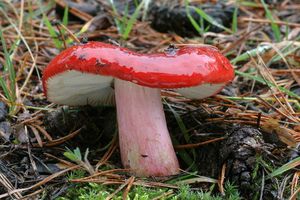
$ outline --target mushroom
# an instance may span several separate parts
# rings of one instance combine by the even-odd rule
[[[122,161],[125,168],[130,168],[135,175],[144,177],[153,176],[165,176],[177,174],[179,170],[178,162],[167,127],[160,94],[161,89],[172,89],[189,98],[200,99],[216,94],[228,83],[234,78],[234,71],[230,63],[216,48],[209,46],[187,46],[179,49],[171,48],[162,53],[150,54],[141,54],[133,52],[127,49],[99,42],[89,42],[70,47],[62,52],[52,60],[43,72],[43,82],[44,92],[49,101],[59,104],[64,104],[73,106],[84,105],[109,105],[113,103],[115,98],[119,133],[119,142]]]

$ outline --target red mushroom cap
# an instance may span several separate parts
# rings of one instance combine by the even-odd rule
[[[100,92],[98,85],[105,84],[99,87],[103,90],[112,90],[111,85],[114,78],[130,81],[139,85],[155,88],[167,88],[171,89],[182,88],[177,91],[193,98],[201,98],[215,94],[234,78],[234,71],[229,61],[215,48],[208,46],[189,46],[163,53],[149,54],[141,54],[133,52],[127,49],[100,42],[87,42],[89,43],[73,46],[63,51],[51,61],[44,71],[43,78],[44,91],[47,97],[54,102],[71,105],[94,104],[93,101],[97,101],[98,96],[94,93]],[[95,96],[83,101],[76,103],[75,98],[80,98],[89,93]],[[57,94],[57,90],[65,88],[60,94],[59,98],[53,97]],[[210,91],[199,95],[197,91],[202,89]],[[64,96],[65,95],[69,96],[66,98],[73,98],[73,102],[68,103]],[[193,90],[187,89],[189,87],[195,88]],[[195,94],[188,95],[192,92]],[[101,97],[102,99],[108,97]]]

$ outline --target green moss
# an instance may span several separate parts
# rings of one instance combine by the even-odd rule
[[[163,200],[182,200],[186,199],[191,200],[221,200],[225,199],[232,200],[237,200],[241,199],[237,190],[232,184],[226,183],[225,186],[225,196],[213,195],[211,191],[204,191],[197,189],[193,189],[187,185],[183,185],[177,190],[168,189],[164,188],[148,188],[140,186],[134,186],[130,191],[127,198],[129,200],[145,200],[157,198]],[[71,200],[75,199],[84,200],[104,200],[114,192],[118,187],[118,185],[108,186],[95,183],[77,183],[75,184],[71,183],[69,188],[66,193],[62,196],[57,198],[57,200]],[[86,172],[78,170],[71,173],[68,177],[71,179],[84,177],[85,173]],[[115,195],[111,198],[115,200],[122,200],[123,191],[121,191]]]

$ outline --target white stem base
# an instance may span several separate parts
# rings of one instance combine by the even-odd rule
[[[125,168],[130,168],[135,175],[144,177],[153,176],[165,176],[177,174],[179,171],[179,164],[174,150],[172,144],[167,127],[160,94],[160,90],[141,86],[129,82],[116,79],[115,82],[115,95],[117,110],[117,114],[119,134],[119,139],[122,162]]]

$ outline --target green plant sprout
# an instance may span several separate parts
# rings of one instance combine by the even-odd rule
[[[113,0],[109,0],[110,3],[112,7],[113,12],[115,16],[115,23],[117,27],[118,31],[122,38],[122,39],[127,40],[135,22],[136,22],[141,10],[144,6],[145,2],[145,0],[142,0],[137,6],[134,12],[131,16],[129,16],[128,11],[128,3],[126,6],[124,15],[121,18],[116,8]]]

